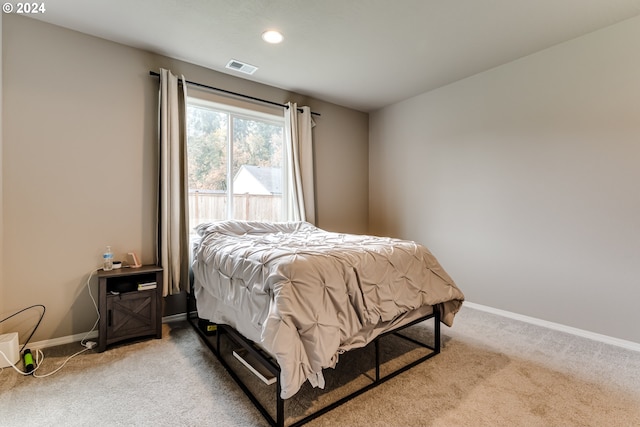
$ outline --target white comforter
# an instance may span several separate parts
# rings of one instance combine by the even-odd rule
[[[316,386],[323,386],[322,369],[335,366],[339,354],[354,347],[364,346],[387,327],[392,327],[406,314],[422,307],[439,306],[442,322],[450,326],[464,299],[463,294],[429,251],[415,242],[388,238],[327,232],[304,222],[290,223],[270,223],[235,221],[224,221],[202,225],[197,228],[200,239],[194,248],[194,290],[197,300],[199,317],[218,323],[229,324],[275,357],[281,368],[282,398],[288,398],[295,394],[306,379]]]

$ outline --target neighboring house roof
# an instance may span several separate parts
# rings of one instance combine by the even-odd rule
[[[233,181],[234,189],[234,193],[239,194],[247,193],[252,194],[282,194],[282,168],[265,167],[249,165],[242,165],[236,174]]]

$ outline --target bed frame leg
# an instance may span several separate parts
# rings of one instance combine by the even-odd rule
[[[276,383],[277,383],[276,392],[276,427],[284,427],[284,400],[281,396],[281,387],[280,376],[278,376]]]
[[[441,321],[440,311],[440,307],[434,307],[434,354],[439,354],[441,347],[440,325]]]
[[[375,380],[377,383],[380,379],[380,351],[379,340],[375,339],[374,343],[375,349]]]

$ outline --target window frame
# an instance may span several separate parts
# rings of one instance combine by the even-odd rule
[[[254,120],[281,127],[283,138],[281,172],[282,199],[280,209],[280,218],[285,221],[287,217],[287,201],[289,197],[287,154],[288,149],[285,139],[285,126],[284,107],[267,106],[232,98],[228,98],[208,92],[197,91],[196,95],[189,93],[186,100],[186,108],[193,106],[199,108],[208,109],[218,113],[226,114],[228,118],[227,135],[227,150],[226,173],[227,187],[225,191],[226,195],[226,219],[235,219],[234,205],[233,164],[234,119]],[[191,230],[195,225],[189,224]],[[188,145],[188,136],[186,142]]]

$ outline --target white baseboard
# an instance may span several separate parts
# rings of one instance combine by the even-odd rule
[[[185,313],[180,313],[182,314],[177,314],[163,317],[162,319],[162,323],[167,323],[187,320],[187,314]]]
[[[34,350],[47,348],[76,342],[79,342],[86,337],[87,340],[93,340],[98,338],[98,331],[93,331],[88,334],[86,332],[52,339],[34,342],[28,344],[27,348],[33,351]]]
[[[93,340],[98,338],[98,331],[93,331],[88,334],[86,332],[68,336],[35,342],[29,344],[28,348],[32,350],[42,349],[81,341],[84,337],[88,340]],[[168,323],[187,319],[186,313],[185,313],[168,316],[162,317],[162,323]]]
[[[592,332],[548,321],[515,313],[466,301],[464,301],[463,306],[497,315],[531,324],[585,338],[634,351],[640,352],[640,343],[620,339],[613,337]]]

